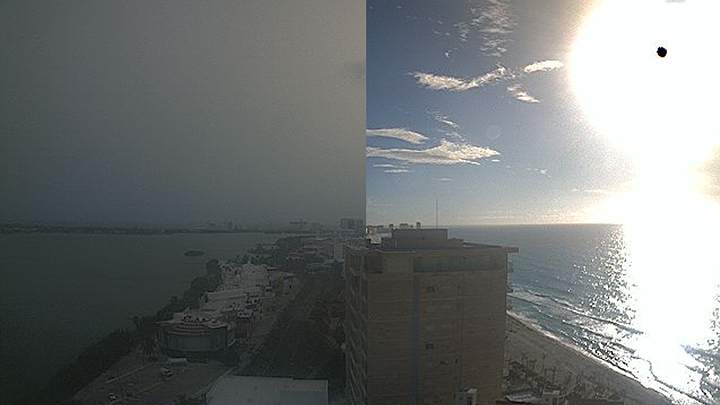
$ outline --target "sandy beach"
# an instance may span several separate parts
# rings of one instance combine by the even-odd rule
[[[509,311],[507,319],[506,359],[510,375],[511,389],[520,386],[524,382],[553,384],[561,388],[563,392],[575,392],[587,398],[604,398],[621,399],[628,405],[642,405],[671,404],[668,399],[655,391],[642,386],[639,382],[562,342],[545,334]]]

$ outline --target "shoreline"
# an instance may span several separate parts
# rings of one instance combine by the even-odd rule
[[[237,361],[233,363],[224,361],[211,356],[202,360],[193,361],[188,359],[175,363],[169,360],[172,358],[156,349],[155,359],[150,360],[140,347],[136,348],[75,393],[70,399],[75,403],[85,405],[105,405],[111,393],[122,402],[130,401],[139,404],[168,405],[175,404],[182,398],[191,402],[205,394],[221,376],[243,369],[251,363],[255,353],[260,350],[269,334],[274,330],[279,319],[286,309],[295,299],[299,290],[295,289],[290,294],[278,296],[273,304],[258,321],[250,338],[246,341],[235,346],[232,350],[240,353]],[[164,375],[165,370],[172,370],[171,375]],[[304,282],[299,282],[302,287]]]
[[[36,385],[35,390],[19,389],[9,400],[8,404],[21,405],[46,405],[62,403],[70,400],[73,396],[93,382],[99,376],[111,369],[119,360],[135,354],[154,332],[154,325],[156,321],[168,318],[174,313],[196,305],[200,297],[207,291],[214,291],[218,283],[216,272],[218,260],[216,255],[221,253],[216,252],[211,256],[207,255],[197,263],[197,267],[188,283],[184,286],[181,294],[173,295],[159,307],[152,308],[132,317],[132,324],[122,324],[94,339],[80,349],[77,355],[50,374],[46,381]],[[251,243],[239,246],[236,258],[255,251],[268,243],[275,244],[284,239],[281,234],[259,238],[253,237],[271,234],[271,232],[251,232],[253,235]],[[238,234],[244,232],[216,232],[220,234]],[[273,252],[273,260],[277,260],[277,254]],[[180,250],[180,255],[187,250]],[[141,236],[155,236],[150,234]]]
[[[615,368],[545,332],[518,314],[508,310],[506,332],[506,361],[510,372],[525,374],[528,379],[553,383],[561,387],[567,393],[576,392],[591,396],[623,399],[627,405],[672,405],[670,399],[658,392],[642,385],[639,381]]]
[[[143,346],[143,341],[154,334],[155,324],[158,320],[166,319],[174,313],[195,305],[200,297],[207,291],[213,291],[219,282],[213,270],[219,260],[212,258],[205,262],[205,271],[192,279],[187,287],[180,296],[172,296],[169,301],[155,312],[140,316],[133,317],[134,328],[129,326],[117,328],[84,347],[74,359],[59,369],[36,391],[24,394],[10,401],[13,405],[38,404],[56,404],[68,401],[94,381],[124,359],[131,357]]]

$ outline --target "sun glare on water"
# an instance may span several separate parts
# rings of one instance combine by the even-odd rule
[[[667,1],[663,0],[609,1],[599,3],[589,10],[576,35],[569,64],[573,89],[588,121],[618,152],[626,155],[634,165],[634,179],[618,179],[619,191],[599,204],[599,210],[623,222],[630,289],[635,301],[635,325],[645,332],[635,345],[639,357],[650,361],[657,379],[648,377],[644,382],[671,394],[679,394],[670,386],[698,395],[695,400],[704,398],[688,369],[698,366],[683,348],[700,346],[713,337],[710,329],[720,281],[720,257],[716,251],[720,233],[720,206],[708,183],[706,164],[717,155],[720,142],[720,83],[717,70],[720,65],[720,22],[720,1],[704,0]],[[658,46],[668,49],[666,57],[657,56]],[[638,361],[636,370],[641,374],[644,362]]]

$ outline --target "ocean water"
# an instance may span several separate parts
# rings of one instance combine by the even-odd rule
[[[509,302],[514,311],[528,318],[549,333],[635,378],[645,385],[661,392],[679,404],[720,404],[720,303],[718,299],[720,267],[715,239],[708,236],[715,230],[677,229],[661,224],[654,224],[646,228],[615,225],[571,225],[464,227],[450,229],[451,235],[475,242],[493,243],[519,247],[519,253],[512,255],[511,292]]]
[[[84,347],[118,327],[131,327],[132,316],[154,313],[174,295],[181,295],[194,277],[204,274],[206,261],[213,257],[228,258],[241,254],[258,243],[274,241],[278,236],[258,234],[103,235],[60,234],[15,234],[0,236],[0,404],[8,403],[24,393],[42,386],[56,371],[74,359]],[[207,252],[203,257],[185,257],[184,252],[191,249],[199,249]]]

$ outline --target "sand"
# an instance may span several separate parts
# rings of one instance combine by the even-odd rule
[[[621,399],[628,405],[654,405],[672,404],[669,400],[654,390],[645,387],[637,381],[594,358],[546,334],[514,314],[508,313],[507,327],[506,358],[510,375],[510,391],[528,382],[530,386],[544,382],[556,384],[564,393],[575,392],[586,398],[604,398]]]

